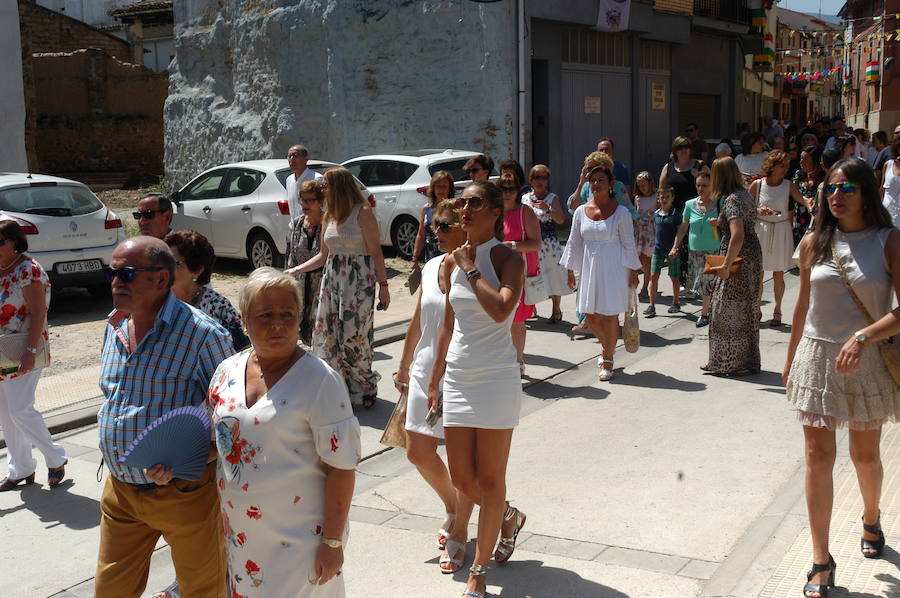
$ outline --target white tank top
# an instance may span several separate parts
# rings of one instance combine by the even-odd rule
[[[425,382],[425,389],[433,368],[435,351],[445,309],[445,297],[440,288],[438,279],[440,266],[445,256],[442,254],[428,261],[422,270],[421,287],[420,331],[421,335],[415,349],[415,359],[411,369],[411,376],[421,376]]]
[[[362,231],[358,223],[358,215],[362,205],[355,206],[347,218],[340,224],[330,221],[324,232],[324,240],[328,248],[329,254],[360,255],[368,255],[368,251]]]
[[[454,329],[447,355],[447,363],[453,367],[477,370],[488,368],[515,367],[517,363],[516,350],[512,343],[510,331],[513,318],[513,312],[502,322],[497,322],[486,313],[476,297],[468,280],[460,269],[456,267],[451,276],[450,303],[455,313]],[[498,290],[500,282],[491,260],[491,249],[501,243],[496,238],[492,239],[476,247],[475,265],[485,282]]]
[[[767,207],[779,213],[778,215],[758,215],[758,220],[773,223],[787,221],[789,218],[790,182],[786,179],[779,185],[774,187],[767,184],[763,177],[760,181],[758,196],[758,207]]]
[[[883,187],[884,193],[883,204],[890,214],[895,228],[900,228],[900,178],[894,174],[894,166],[895,160],[890,160],[885,163],[884,168],[885,175]]]

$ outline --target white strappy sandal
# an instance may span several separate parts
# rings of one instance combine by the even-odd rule
[[[451,533],[447,528],[442,527],[438,529],[437,538],[437,547],[440,551],[444,549]],[[447,513],[443,525],[448,528],[452,526],[456,518],[456,515],[451,513]]]
[[[469,570],[469,574],[471,577],[478,576],[486,576],[487,568],[481,565],[473,564]],[[461,594],[461,598],[485,598],[485,593],[471,590],[466,590]]]
[[[445,549],[440,558],[439,563],[439,567],[442,574],[454,574],[462,568],[465,557],[465,544],[451,539],[447,541]],[[453,565],[450,567],[444,567],[448,564]],[[461,553],[460,558],[455,556]]]
[[[598,380],[602,382],[611,380],[613,376],[613,360],[600,359],[598,362],[598,366],[599,370],[598,375]],[[609,367],[606,367],[608,363]]]

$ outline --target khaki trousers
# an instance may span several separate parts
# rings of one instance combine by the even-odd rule
[[[176,479],[167,485],[146,489],[108,477],[101,499],[100,544],[95,582],[95,598],[140,598],[147,583],[151,555],[160,536],[168,543],[183,598],[226,598],[227,568],[220,506],[215,474],[215,463],[211,463],[198,481]]]

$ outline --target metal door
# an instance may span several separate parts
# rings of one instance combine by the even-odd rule
[[[639,109],[641,116],[638,123],[639,132],[635,154],[636,163],[631,171],[633,177],[642,170],[649,171],[654,181],[658,181],[663,165],[668,162],[672,139],[669,136],[671,128],[670,120],[671,108],[670,78],[668,74],[654,74],[642,72],[640,76]],[[659,92],[655,104],[653,99],[654,85],[657,92],[661,89],[665,104],[659,104]]]
[[[553,187],[560,196],[567,197],[573,191],[586,155],[596,150],[597,140],[601,137],[610,137],[614,142],[616,159],[627,164],[631,153],[631,96],[630,69],[604,68],[572,66],[562,69],[562,117],[563,127],[562,142],[563,156],[559,174],[554,174]]]

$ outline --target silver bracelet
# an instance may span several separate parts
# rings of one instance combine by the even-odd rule
[[[480,277],[481,275],[480,271],[477,267],[465,272],[466,280],[470,280],[476,277]]]
[[[35,355],[37,355],[38,351],[38,349],[34,347],[25,347],[24,349],[29,352]]]

